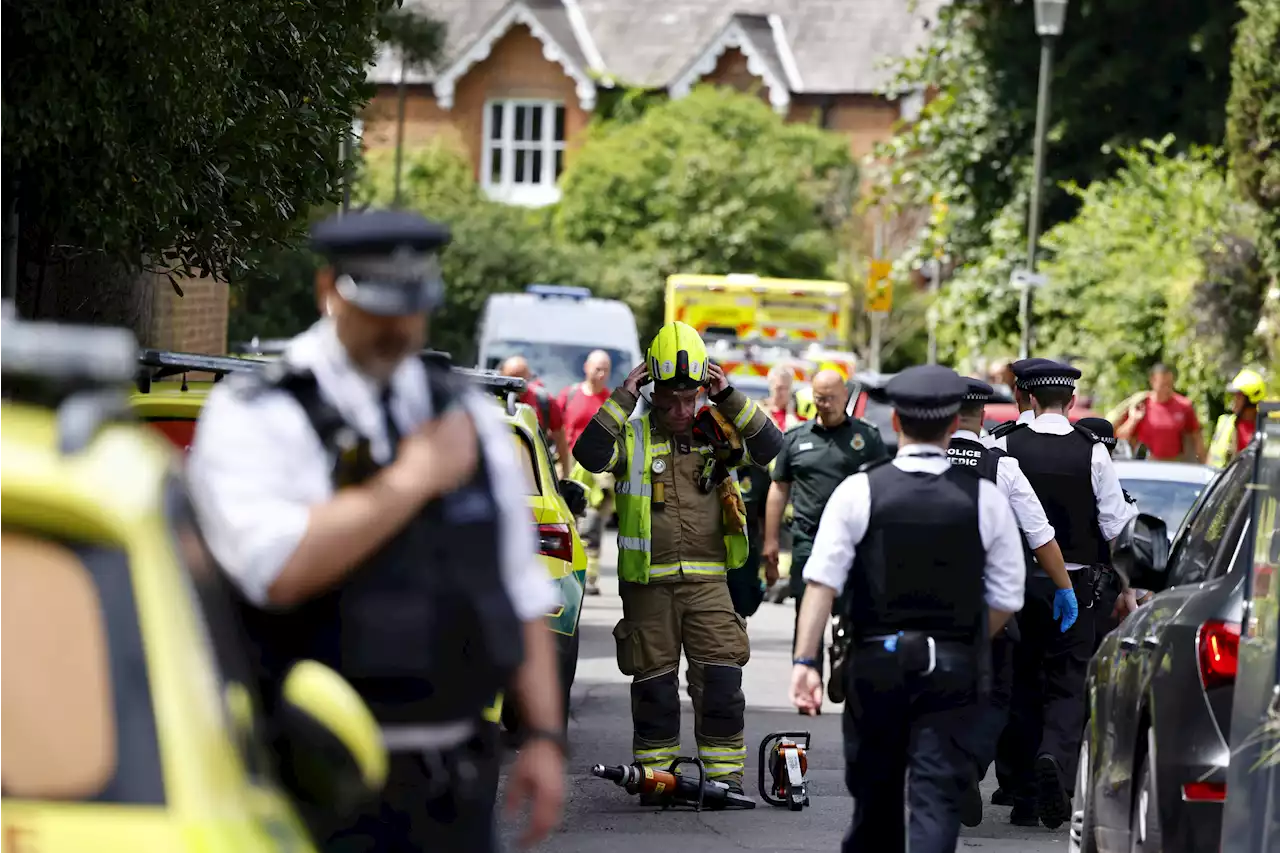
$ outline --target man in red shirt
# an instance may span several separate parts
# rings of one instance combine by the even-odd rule
[[[609,396],[608,380],[611,372],[611,360],[608,354],[600,349],[589,353],[584,365],[584,381],[564,389],[559,396],[559,404],[563,412],[567,442],[571,448]],[[580,527],[588,559],[586,578],[586,594],[598,595],[599,554],[607,519],[612,515],[614,482],[610,473],[592,474],[576,464],[572,477],[578,480],[589,480],[603,492],[603,498],[598,505],[589,510]]]
[[[770,370],[768,377],[769,387],[769,396],[765,404],[766,410],[779,429],[784,432],[792,425],[797,422],[795,418],[791,416],[790,408],[792,397],[793,378],[790,368],[785,365],[777,365]]]
[[[1192,404],[1187,398],[1174,392],[1175,374],[1171,367],[1158,363],[1150,372],[1150,392],[1130,408],[1116,428],[1116,439],[1140,442],[1147,447],[1149,459],[1176,461],[1197,461],[1204,457],[1205,449],[1201,426]]]
[[[532,373],[525,358],[518,356],[512,356],[503,362],[500,373],[505,376],[520,378],[526,381],[526,389],[518,401],[532,407],[536,413],[544,435],[553,442],[561,472],[561,476],[567,478],[573,464],[570,451],[571,446],[566,436],[561,405]]]

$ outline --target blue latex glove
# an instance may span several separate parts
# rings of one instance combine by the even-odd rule
[[[895,652],[899,636],[902,634],[896,634],[898,635],[893,635],[884,639],[883,646],[886,651]]]
[[[1078,619],[1078,603],[1073,589],[1057,589],[1054,597],[1053,618],[1061,621],[1060,632],[1066,632]]]

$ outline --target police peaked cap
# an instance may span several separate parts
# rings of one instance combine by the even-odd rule
[[[1031,359],[1029,364],[1024,364],[1020,373],[1016,374],[1018,387],[1025,390],[1048,387],[1074,388],[1077,381],[1082,375],[1080,370],[1069,365],[1046,359]]]
[[[966,381],[950,368],[939,365],[923,365],[909,368],[895,375],[885,386],[885,392],[891,404],[900,416],[926,421],[949,419],[957,414],[969,387]]]
[[[332,216],[315,224],[311,230],[311,247],[333,267],[339,295],[368,313],[387,316],[408,315],[434,310],[443,303],[444,286],[437,252],[451,241],[449,227],[410,212],[395,210],[369,210]]]
[[[1118,444],[1114,432],[1114,426],[1109,420],[1099,417],[1086,417],[1077,421],[1077,425],[1091,431],[1107,448],[1113,448]]]
[[[962,377],[967,385],[967,390],[964,396],[964,402],[989,402],[994,395],[994,390],[991,385],[981,380],[970,377]]]

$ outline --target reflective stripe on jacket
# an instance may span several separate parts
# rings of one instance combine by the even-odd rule
[[[719,521],[723,537],[725,562],[690,562],[686,560],[667,564],[652,564],[653,543],[652,538],[653,467],[655,458],[664,458],[664,470],[675,466],[671,442],[667,440],[656,442],[652,440],[649,416],[645,415],[627,421],[624,433],[625,473],[619,473],[615,489],[619,526],[618,541],[619,553],[618,564],[620,580],[639,583],[676,576],[724,575],[726,568],[738,568],[746,562],[749,547],[745,527],[745,514],[739,499],[736,523],[727,524],[723,514]],[[664,512],[681,512],[678,504],[665,507]],[[707,449],[694,447],[691,453],[696,456]],[[738,492],[737,482],[732,482],[732,488]],[[728,532],[732,526],[738,532]]]
[[[1228,413],[1220,416],[1217,421],[1212,439],[1208,450],[1207,461],[1210,466],[1224,468],[1235,455],[1237,436],[1235,415]]]

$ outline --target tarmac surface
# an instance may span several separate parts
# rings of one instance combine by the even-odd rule
[[[569,776],[563,827],[534,851],[541,853],[603,853],[613,850],[697,850],[703,853],[738,851],[838,851],[850,820],[852,801],[844,787],[840,705],[826,704],[818,718],[801,717],[788,702],[794,603],[765,604],[748,622],[753,654],[743,674],[746,699],[747,793],[759,803],[754,810],[694,813],[641,808],[636,797],[589,773],[593,763],[630,764],[630,722],[629,679],[618,673],[611,630],[622,614],[610,544],[603,555],[602,595],[587,598],[580,625],[582,648],[571,703]],[[757,753],[761,740],[772,731],[810,730],[814,744],[808,755],[811,806],[797,813],[761,802],[756,787]],[[1066,853],[1068,829],[1020,828],[1008,824],[1009,808],[988,805],[978,828],[963,828],[957,851],[1004,851],[1011,853]],[[696,755],[691,707],[682,684],[683,745],[687,754]],[[987,803],[996,785],[990,772],[982,792]],[[504,835],[513,851],[515,827],[505,820]]]

